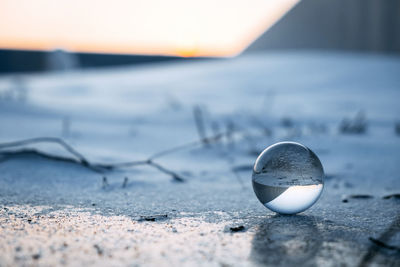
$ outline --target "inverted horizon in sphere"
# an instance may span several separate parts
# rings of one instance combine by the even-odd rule
[[[270,146],[263,151],[258,157],[254,166],[252,178],[253,189],[260,202],[266,207],[275,212],[283,214],[294,214],[304,211],[313,205],[318,199],[322,193],[324,181],[324,173],[322,165],[315,153],[305,146],[301,144],[293,142],[281,142]]]
[[[272,210],[279,210],[279,213],[285,214],[289,214],[298,213],[303,211],[314,204],[318,199],[321,193],[324,185],[320,184],[319,185],[297,186],[290,187],[277,197],[268,203],[263,203],[266,207]]]

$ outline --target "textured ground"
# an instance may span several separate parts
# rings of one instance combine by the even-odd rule
[[[0,142],[43,136],[61,137],[92,162],[114,162],[145,159],[157,152],[199,139],[193,114],[197,114],[207,135],[225,133],[220,141],[209,145],[198,145],[157,158],[156,162],[186,178],[184,183],[173,181],[169,175],[145,165],[101,174],[74,163],[50,160],[30,153],[0,157],[0,266],[53,265],[169,265],[254,266],[258,265],[351,266],[400,266],[400,226],[400,164],[400,138],[394,125],[400,118],[400,58],[357,54],[286,53],[251,55],[234,59],[107,70],[45,75],[9,76],[0,78]],[[325,187],[321,199],[310,209],[296,216],[279,216],[269,211],[258,202],[251,188],[251,169],[259,152],[268,145],[283,140],[298,141],[308,146],[319,156],[326,173]],[[55,144],[42,143],[26,146],[54,155],[71,157]],[[367,120],[354,118],[360,110]],[[358,131],[353,126],[361,121],[364,128]],[[345,117],[350,118],[350,123],[340,124]],[[1,150],[14,152],[22,147]]]

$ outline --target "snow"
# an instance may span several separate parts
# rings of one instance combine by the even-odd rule
[[[129,168],[100,174],[75,164],[51,160],[31,155],[0,159],[0,265],[122,265],[175,265],[252,266],[260,264],[288,266],[296,264],[334,266],[345,264],[399,265],[400,259],[393,251],[373,245],[369,237],[379,239],[393,246],[400,246],[399,217],[399,199],[383,197],[400,192],[400,140],[394,129],[400,113],[400,57],[350,53],[287,52],[252,54],[229,59],[90,70],[78,70],[71,72],[0,77],[0,143],[42,136],[60,137],[93,162],[120,162],[146,159],[155,153],[199,139],[193,116],[193,107],[198,106],[202,112],[207,135],[223,132],[233,123],[235,130],[232,137],[223,137],[220,142],[206,146],[198,145],[154,160],[185,177],[186,183],[173,182],[171,177],[148,166]],[[299,142],[311,148],[320,158],[327,176],[322,196],[312,208],[296,216],[277,216],[259,203],[251,187],[251,168],[259,152],[271,144],[285,140]],[[368,126],[365,134],[341,134],[338,126],[344,117],[352,118],[360,111],[365,112]],[[55,144],[37,144],[28,146],[56,155],[71,156]],[[138,215],[168,214],[166,221],[138,222]],[[245,232],[227,234],[223,229],[232,224],[245,226]],[[348,198],[347,204],[341,201],[345,197],[360,194],[371,195],[370,199]],[[129,178],[126,188],[122,187],[124,176]],[[103,176],[107,177],[108,186],[103,186]],[[235,167],[242,171],[232,172]]]

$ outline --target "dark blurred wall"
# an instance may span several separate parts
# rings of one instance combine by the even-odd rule
[[[10,50],[0,49],[0,73],[28,72],[49,71],[59,71],[80,68],[104,67],[109,66],[135,65],[140,64],[154,63],[177,60],[190,60],[193,58],[185,58],[169,56],[134,55],[108,54],[84,53],[71,53],[60,50],[48,51],[34,51]]]
[[[303,0],[296,6],[290,12],[252,44],[247,51],[254,51],[268,49],[331,49],[350,50],[373,51],[393,53],[400,53],[400,0]]]

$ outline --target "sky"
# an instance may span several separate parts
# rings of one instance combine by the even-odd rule
[[[227,0],[204,0],[200,1],[186,0],[115,0],[111,1],[95,0],[0,0],[0,48],[13,49],[43,50],[64,49],[68,51],[129,54],[173,55],[184,56],[233,56],[238,54],[293,7],[300,0],[249,0],[245,1]]]

